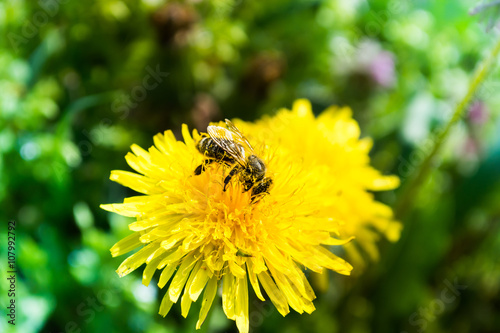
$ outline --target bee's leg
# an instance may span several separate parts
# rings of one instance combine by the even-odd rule
[[[195,175],[199,175],[206,170],[206,166],[207,166],[215,161],[214,159],[206,159],[195,169],[194,173]]]
[[[243,193],[249,191],[254,185],[255,184],[252,179],[248,179],[246,180],[245,180],[243,184],[244,186]]]
[[[240,165],[236,165],[229,173],[224,180],[224,186],[223,191],[226,191],[226,188],[231,179],[236,173],[241,172],[242,169]]]
[[[254,202],[258,195],[265,193],[269,193],[269,191],[268,191],[271,186],[273,182],[271,178],[264,178],[253,187],[252,192],[251,198],[251,202]]]

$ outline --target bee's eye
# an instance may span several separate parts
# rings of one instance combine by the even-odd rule
[[[253,167],[256,168],[254,169],[260,173],[265,172],[265,165],[262,160],[256,157],[254,160]]]

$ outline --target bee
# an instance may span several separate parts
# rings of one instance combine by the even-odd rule
[[[252,202],[256,199],[258,195],[268,193],[273,181],[270,177],[266,177],[266,167],[263,161],[254,154],[254,150],[249,142],[241,132],[230,120],[226,119],[225,122],[228,128],[212,125],[207,127],[208,136],[203,137],[197,144],[196,147],[206,158],[194,171],[194,175],[199,175],[206,170],[206,167],[213,162],[217,162],[233,167],[227,176],[225,177],[223,191],[226,191],[227,186],[233,177],[237,175],[243,186],[243,192],[251,191]]]

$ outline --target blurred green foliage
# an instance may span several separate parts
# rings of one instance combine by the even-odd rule
[[[251,120],[291,104],[295,98],[310,98],[317,112],[332,104],[351,106],[363,132],[376,140],[371,162],[383,172],[398,174],[404,182],[413,174],[432,144],[428,134],[446,123],[453,108],[467,90],[470,75],[498,37],[498,28],[489,29],[468,13],[476,1],[381,1],[292,1],[204,0],[179,2],[118,0],[89,1],[43,0],[36,2],[7,0],[0,3],[0,179],[2,259],[1,305],[4,312],[8,285],[5,280],[7,221],[17,220],[17,332],[192,332],[197,318],[194,313],[184,321],[177,306],[165,319],[156,314],[162,292],[153,284],[142,287],[140,271],[121,279],[114,272],[123,258],[111,258],[109,248],[128,233],[127,219],[99,210],[99,203],[118,202],[133,193],[107,180],[111,169],[128,169],[123,158],[132,142],[149,148],[154,134],[170,128],[178,132],[182,122],[203,131],[209,121],[235,117]],[[382,260],[352,277],[330,276],[330,291],[319,295],[313,315],[291,314],[283,319],[269,304],[250,301],[252,332],[498,332],[500,328],[500,202],[499,69],[492,70],[467,113],[452,132],[429,179],[413,202],[414,208],[404,220],[405,230],[398,244],[382,244]],[[205,332],[235,331],[234,323],[226,319],[219,306],[215,306]],[[399,191],[377,194],[381,201],[393,204]],[[15,332],[3,313],[0,328],[1,332]]]

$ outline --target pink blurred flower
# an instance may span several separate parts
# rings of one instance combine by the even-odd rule
[[[395,64],[394,57],[392,53],[387,51],[382,51],[375,55],[372,61],[369,65],[368,70],[373,80],[380,85],[384,87],[392,87],[395,82]]]
[[[485,123],[488,119],[489,117],[489,113],[488,109],[486,105],[483,101],[476,101],[470,106],[469,111],[469,117],[470,121],[474,124],[480,125]]]

